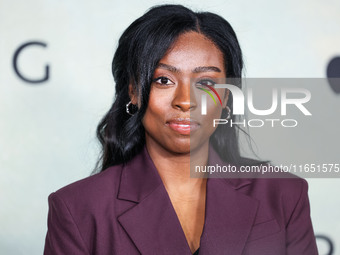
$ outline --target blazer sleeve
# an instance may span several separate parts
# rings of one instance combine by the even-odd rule
[[[308,185],[307,180],[301,179],[302,183],[302,187],[299,199],[295,207],[286,227],[286,237],[287,242],[286,246],[287,250],[286,255],[318,255],[317,247],[311,220],[310,215],[310,207],[308,195]]]
[[[48,224],[48,229],[45,242],[44,255],[63,255],[67,254],[80,255],[90,255],[89,251],[88,251],[76,224],[66,204],[56,193],[52,193],[48,199],[49,203]]]

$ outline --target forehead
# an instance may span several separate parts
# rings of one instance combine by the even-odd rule
[[[179,36],[160,61],[162,63],[172,65],[184,70],[188,69],[192,69],[198,66],[216,66],[224,71],[224,61],[223,54],[219,48],[209,39],[202,34],[195,32],[188,32]]]

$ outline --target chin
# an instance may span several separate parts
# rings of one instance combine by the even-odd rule
[[[188,141],[183,141],[174,143],[170,146],[170,150],[174,152],[175,153],[182,154],[186,154],[190,153],[190,141],[188,138]]]
[[[170,146],[172,151],[175,153],[184,154],[188,154],[193,152],[200,148],[202,148],[204,144],[201,140],[196,139],[195,141],[191,139],[187,139],[190,141],[183,141],[174,143]]]

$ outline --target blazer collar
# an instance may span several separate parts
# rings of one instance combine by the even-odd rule
[[[127,163],[123,168],[119,190],[118,199],[121,199],[136,202],[140,201],[154,190],[160,185],[162,185],[162,181],[154,164],[149,154],[146,146],[144,146],[141,152],[135,156],[132,160]],[[224,182],[232,188],[236,190],[248,185],[251,184],[252,180],[245,178],[221,178]],[[217,164],[222,165],[226,165],[227,163],[223,161],[213,147],[210,144],[209,148],[208,161],[208,165],[212,165]]]
[[[220,177],[219,179],[222,180],[231,187],[236,190],[248,185],[252,183],[252,179],[248,178],[234,178],[238,176],[239,175],[230,175],[230,178],[222,178]],[[209,148],[208,161],[207,165],[219,165],[221,166],[226,165],[230,164],[222,160],[216,151],[210,143]],[[222,177],[226,177],[224,176],[226,175],[222,176]],[[217,175],[216,175],[217,177],[219,176]]]
[[[189,255],[191,253],[181,226],[166,190],[155,166],[152,161],[145,145],[143,150],[123,168],[119,190],[118,199],[131,201],[136,204],[117,218],[118,220],[141,253],[142,254],[178,254]],[[255,219],[259,203],[258,201],[238,191],[251,183],[251,179],[214,179],[210,178],[207,182],[206,213],[204,227],[200,242],[200,253],[205,254],[215,254],[234,255],[241,254]],[[226,164],[220,158],[214,149],[210,146],[209,151],[208,164]]]
[[[154,164],[147,150],[146,146],[144,146],[141,152],[137,155],[123,167],[118,195],[118,199],[126,200],[134,202],[140,202],[163,183]]]

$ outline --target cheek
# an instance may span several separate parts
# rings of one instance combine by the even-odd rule
[[[207,114],[202,116],[201,123],[204,127],[204,133],[210,137],[216,129],[217,127],[218,126],[214,127],[214,119],[220,119],[221,117],[222,111],[222,107],[219,102],[216,106],[213,101],[212,103],[207,103]]]
[[[204,119],[205,123],[213,128],[213,120],[215,119],[219,119],[221,118],[222,110],[222,106],[219,104],[216,105],[214,104],[210,105],[208,105],[207,114]]]
[[[150,95],[147,109],[143,118],[142,122],[145,128],[146,127],[152,128],[158,125],[164,123],[165,123],[166,114],[168,111],[171,102],[167,102],[169,101],[169,96],[164,96],[164,93],[155,93],[151,92]]]
[[[216,97],[216,104],[211,100],[209,100],[209,102],[207,105],[207,115],[209,118],[210,123],[213,127],[213,120],[216,119],[221,119],[222,111],[224,106],[225,107],[227,104],[228,98],[226,94],[226,90],[224,89],[216,89],[217,92],[222,102],[222,107],[220,102]]]

